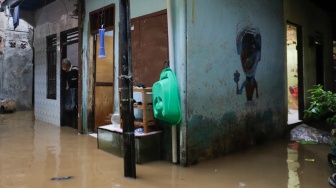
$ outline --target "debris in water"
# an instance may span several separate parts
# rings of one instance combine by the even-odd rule
[[[316,160],[314,159],[305,159],[305,161],[314,162]]]
[[[56,177],[50,179],[53,181],[65,180],[73,178],[73,176],[62,176],[60,177]]]
[[[317,142],[311,141],[299,141],[300,144],[304,145],[315,144],[319,144]]]
[[[239,185],[239,187],[245,187],[247,185],[243,182],[240,182]]]
[[[303,124],[296,127],[290,131],[291,139],[291,141],[297,141],[301,144],[311,144],[326,143],[330,144],[331,142],[332,144],[331,133],[325,132],[309,126],[305,124]]]

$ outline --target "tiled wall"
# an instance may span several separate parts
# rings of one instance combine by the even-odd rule
[[[59,82],[57,82],[57,93],[56,100],[51,99],[47,99],[47,79],[46,74],[47,76],[46,70],[47,72],[46,65],[46,36],[39,35],[39,38],[35,38],[34,44],[35,48],[35,106],[35,118],[42,121],[54,124],[60,126],[60,105]],[[57,65],[57,80],[59,80],[59,70],[61,66]],[[35,30],[42,30],[43,26]]]
[[[57,58],[59,62],[60,62],[60,41],[59,37],[61,32],[78,27],[78,20],[70,17],[65,10],[64,5],[61,1],[57,1],[50,4],[45,8],[40,10],[36,19],[39,25],[35,27],[34,34],[35,60],[35,118],[42,121],[50,123],[55,125],[60,126],[60,63],[57,63],[57,91],[56,100],[52,99],[47,99],[47,73],[46,75],[47,67],[46,69],[47,64],[46,57],[47,57],[46,50],[46,37],[50,35],[57,34]],[[74,2],[73,0],[69,1],[64,1],[68,7],[68,11],[73,11],[69,7],[72,7]]]

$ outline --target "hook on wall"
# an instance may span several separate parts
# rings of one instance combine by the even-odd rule
[[[105,12],[104,10],[105,6],[104,8],[105,4],[105,0],[104,1],[104,3],[103,8],[101,14],[101,29],[99,29],[100,43],[100,49],[99,53],[98,58],[104,58],[106,57],[105,53],[104,42],[105,29],[104,28],[104,16]]]

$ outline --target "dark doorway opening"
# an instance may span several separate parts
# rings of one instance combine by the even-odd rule
[[[78,29],[76,28],[61,33],[60,36],[61,57],[60,62],[65,58],[69,59],[72,65],[77,67],[78,65]],[[66,89],[65,72],[61,70],[60,81],[60,97],[61,109],[60,107],[61,113],[60,111],[61,117],[61,126],[67,126],[72,127],[76,129],[78,129],[78,108],[77,110],[69,111],[65,110],[65,96]],[[77,103],[78,105],[78,100]]]
[[[324,70],[323,53],[323,46],[319,44],[317,44],[316,47],[316,84],[319,85],[317,84],[323,85],[324,83]]]

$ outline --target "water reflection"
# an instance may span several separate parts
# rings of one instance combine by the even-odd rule
[[[327,163],[326,156],[330,150],[330,146],[321,144],[317,145],[302,145],[297,149],[291,145],[288,146],[288,139],[280,140],[247,150],[227,155],[221,158],[205,162],[186,168],[163,161],[158,161],[137,165],[137,179],[124,178],[123,159],[98,149],[96,139],[88,135],[78,135],[76,130],[68,127],[60,127],[34,120],[33,112],[16,112],[12,114],[4,114],[0,119],[0,187],[31,187],[35,188],[56,187],[80,187],[87,188],[98,187],[127,188],[131,187],[144,188],[158,187],[162,188],[207,187],[221,187],[283,188],[297,185],[298,179],[300,187],[328,187],[328,178],[331,174],[331,170]],[[54,181],[52,179],[67,176],[72,176],[72,178]],[[314,159],[313,163],[304,159]]]
[[[288,176],[289,176],[288,183],[288,188],[298,188],[300,187],[300,183],[298,171],[300,165],[298,161],[298,153],[299,143],[295,142],[290,144],[289,143],[287,150],[288,154],[288,158],[287,161],[289,173]]]
[[[20,117],[12,114],[1,114],[0,123],[0,169],[1,179],[0,187],[4,187],[2,185],[18,185],[21,187],[27,187],[26,181],[27,183],[30,178],[30,174],[28,173],[31,169],[32,163],[34,157],[32,153],[34,149],[34,138],[32,132],[34,131],[33,126],[31,115],[28,116],[25,126],[20,126],[21,122]],[[13,168],[12,163],[13,164],[21,168]],[[25,147],[15,147],[18,146],[24,146]]]

